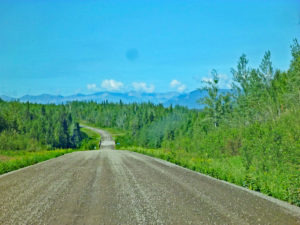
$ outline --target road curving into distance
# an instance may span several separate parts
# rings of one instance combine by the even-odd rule
[[[95,132],[98,132],[101,136],[100,149],[103,150],[111,150],[115,149],[115,142],[112,137],[107,131],[92,127],[87,126],[85,125],[81,125],[81,127],[90,129],[91,130]]]
[[[235,224],[240,225],[255,224],[269,224],[292,225],[300,224],[300,208],[246,189],[188,170],[170,163],[133,152],[110,150],[115,145],[105,145],[102,150],[75,152],[0,176],[0,224],[69,224],[123,224],[133,225],[138,224]],[[101,133],[103,141],[113,141],[109,135],[108,139],[104,138],[107,132],[92,128],[90,128]]]

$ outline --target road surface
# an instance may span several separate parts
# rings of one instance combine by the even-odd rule
[[[240,225],[255,224],[268,224],[293,225],[300,224],[300,208],[288,204],[227,183],[180,167],[164,161],[132,152],[111,150],[107,149],[72,153],[16,171],[0,176],[0,224],[49,224],[53,225],[74,224],[123,224],[133,225],[138,224],[235,224]]]
[[[115,149],[115,142],[111,136],[107,131],[96,128],[90,127],[85,125],[81,125],[81,127],[87,128],[94,131],[99,133],[101,136],[101,142],[100,149],[103,150],[110,150]]]

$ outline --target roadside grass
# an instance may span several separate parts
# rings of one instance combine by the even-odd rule
[[[59,150],[54,150],[34,151],[30,151],[12,150],[6,151],[0,150],[0,174],[2,174],[15,170],[41,162],[49,159],[58,157],[71,152],[77,151],[79,150],[73,149],[61,149]]]
[[[205,158],[196,153],[192,152],[189,153],[182,150],[178,150],[174,151],[163,149],[150,149],[139,147],[122,147],[118,150],[127,150],[139,153],[158,158],[162,159],[183,167],[202,173],[207,174],[216,178],[228,181],[228,182],[235,183],[242,186],[245,178],[244,174],[246,169],[243,166],[241,158],[239,156],[220,159]]]
[[[45,150],[30,151],[14,150],[0,150],[0,175],[8,172],[22,168],[28,166],[44,161],[61,156],[65,154],[77,151],[89,150],[98,149],[99,145],[99,142],[101,138],[98,133],[85,128],[81,128],[82,136],[83,134],[83,139],[79,148],[77,149],[67,149]]]
[[[125,136],[127,134],[125,130],[113,128],[100,128],[108,132],[112,135],[113,139],[115,140],[119,137]]]
[[[115,140],[119,137],[125,136],[127,134],[126,131],[127,130],[118,129],[114,128],[100,127],[96,126],[93,124],[89,123],[85,121],[81,121],[80,124],[83,125],[89,126],[95,128],[101,129],[106,131],[110,133],[114,140]],[[80,129],[83,130],[83,128]]]
[[[101,139],[101,138],[100,134],[91,130],[87,128],[80,128],[83,137],[84,137],[79,148],[81,150],[94,150],[99,149],[99,143]]]
[[[121,146],[118,150],[127,150],[147,155],[165,160],[186,168],[205,174],[209,175],[218,179],[227,181],[249,189],[254,190],[290,203],[295,205],[300,206],[299,198],[300,190],[295,179],[299,179],[299,173],[295,173],[295,171],[288,171],[284,169],[276,169],[266,172],[267,171],[262,172],[254,168],[246,169],[243,164],[242,157],[240,156],[233,156],[221,158],[207,158],[195,152],[187,152],[183,150],[179,150],[173,151],[165,149],[150,149],[139,147],[127,147]]]

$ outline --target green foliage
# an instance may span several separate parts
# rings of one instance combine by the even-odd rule
[[[185,120],[190,112],[187,108],[176,106],[174,109],[173,107],[165,108],[161,105],[155,105],[151,103],[133,104],[128,104],[130,105],[102,102],[104,103],[99,104],[92,102],[69,102],[69,108],[72,108],[72,116],[75,118],[88,124],[92,124],[105,129],[110,128],[110,131],[122,133],[126,130],[126,136],[122,135],[115,140],[122,145],[138,144],[153,147],[160,147],[165,136],[168,132],[169,137],[174,136],[174,132],[177,127],[185,124]]]
[[[0,101],[0,149],[11,150],[37,150],[44,149],[67,148],[78,148],[81,142],[80,129],[78,123],[75,122],[67,108],[63,105],[45,105],[25,103],[15,102],[8,102]]]
[[[11,171],[31,165],[53,158],[69,153],[80,150],[91,150],[99,147],[100,136],[99,134],[88,129],[83,128],[81,132],[79,129],[79,124],[75,122],[73,129],[73,133],[72,137],[77,139],[77,136],[80,136],[80,144],[77,149],[66,149],[46,150],[42,150],[39,142],[34,139],[30,139],[23,135],[19,134],[15,131],[4,131],[0,133],[0,143],[5,147],[9,147],[6,149],[16,149],[14,150],[0,150],[0,174],[6,173]],[[20,146],[21,147],[27,150],[21,150]],[[81,133],[75,133],[79,131]]]
[[[205,81],[203,82],[207,84],[206,85],[202,90],[206,90],[208,94],[208,96],[203,98],[199,100],[199,102],[206,105],[207,107],[205,108],[206,114],[210,120],[211,120],[215,127],[218,127],[221,119],[223,117],[227,114],[231,112],[231,94],[229,93],[225,94],[220,94],[220,89],[219,91],[218,84],[220,79],[218,74],[216,70],[213,70],[212,73],[213,79],[211,80]]]
[[[6,173],[15,170],[44,161],[53,158],[63,155],[67,153],[73,152],[75,150],[69,149],[65,149],[63,150],[39,151],[38,152],[20,151],[0,151],[0,174]]]
[[[101,139],[101,138],[100,134],[89,129],[85,128],[81,128],[81,132],[82,139],[80,147],[80,149],[85,150],[92,150],[99,149],[99,143]]]

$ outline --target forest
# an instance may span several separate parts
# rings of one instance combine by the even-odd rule
[[[211,72],[212,79],[203,84],[201,88],[207,91],[208,95],[198,101],[206,107],[202,110],[192,110],[179,106],[164,107],[150,103],[130,104],[104,102],[100,104],[93,102],[70,102],[64,105],[44,105],[25,103],[0,101],[0,150],[28,150],[33,151],[45,149],[52,150],[63,148],[79,148],[83,139],[79,125],[79,121],[103,128],[112,128],[120,130],[124,133],[116,137],[118,149],[128,149],[164,159],[200,172],[264,193],[300,206],[300,45],[296,39],[291,46],[292,59],[288,71],[281,71],[273,67],[269,50],[265,53],[258,68],[251,68],[247,57],[243,54],[239,59],[236,67],[232,69],[233,82],[232,89],[226,93],[221,93],[219,85],[220,77],[215,69]]]
[[[46,150],[60,148],[75,148],[79,147],[82,137],[80,130],[79,124],[73,119],[71,114],[64,104],[59,106],[53,105],[42,105],[27,103],[13,102],[9,102],[0,101],[0,150]]]

